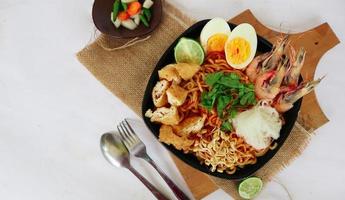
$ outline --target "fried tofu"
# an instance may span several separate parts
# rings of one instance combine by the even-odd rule
[[[174,83],[179,84],[181,82],[181,78],[176,69],[174,64],[168,64],[170,65],[166,65],[165,67],[158,71],[158,74],[160,79],[164,79],[166,80],[176,82]]]
[[[200,65],[195,64],[183,63],[178,63],[174,66],[178,73],[180,77],[184,80],[188,80],[192,78],[200,69],[201,68]]]
[[[175,134],[171,126],[163,125],[160,127],[159,140],[159,141],[163,142],[169,145],[173,145],[176,149],[181,150],[189,150],[194,141],[190,140],[189,139],[185,137],[181,137]]]
[[[151,122],[158,122],[167,125],[176,125],[179,123],[180,119],[179,113],[176,107],[174,106],[172,106],[169,108],[164,107],[158,108],[153,112],[152,111],[150,108],[145,114],[146,117],[150,118]]]
[[[161,107],[167,104],[168,102],[166,92],[169,87],[169,82],[165,80],[162,80],[158,82],[157,83],[154,87],[152,92],[152,96],[153,102],[156,107]]]
[[[178,106],[182,105],[185,101],[188,94],[188,91],[184,89],[178,85],[177,84],[173,84],[167,89],[166,93],[169,104],[176,106]]]
[[[191,133],[198,133],[203,128],[206,117],[197,116],[193,116],[185,119],[180,123],[178,125],[174,126],[173,127],[174,132],[181,136],[187,136]]]
[[[188,80],[192,78],[200,69],[201,68],[200,65],[195,64],[183,63],[178,63],[176,64],[170,64],[158,71],[159,78],[161,79],[165,79],[169,81],[172,81],[178,84],[181,82],[181,78],[184,80]]]

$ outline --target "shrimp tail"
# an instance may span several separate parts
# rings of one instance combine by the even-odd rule
[[[282,39],[282,40],[277,42],[274,47],[272,51],[273,51],[271,56],[266,59],[263,63],[262,72],[266,72],[274,69],[277,67],[280,60],[285,51],[285,49],[288,44],[288,40],[289,36],[287,35],[285,35]]]
[[[323,80],[325,76],[322,77],[316,80],[310,81],[306,83],[303,83],[294,90],[286,93],[285,94],[281,94],[276,98],[274,106],[278,112],[285,112],[293,107],[293,103],[297,102],[296,101],[309,93],[314,90],[317,85]]]
[[[303,48],[301,48],[298,52],[296,56],[295,60],[292,64],[284,80],[284,84],[290,86],[297,86],[302,67],[303,67],[305,59],[306,53],[305,49]]]
[[[303,83],[299,86],[298,87],[296,91],[292,93],[287,95],[285,99],[287,103],[288,102],[293,104],[293,103],[297,102],[296,101],[309,93],[314,90],[317,85],[323,80],[325,76],[321,76],[323,77],[316,79],[318,80],[313,80],[306,83]]]
[[[277,68],[277,72],[273,79],[272,78],[269,84],[270,86],[271,87],[279,89],[285,76],[287,70],[289,66],[289,60],[286,56],[282,56],[284,57],[279,64]]]

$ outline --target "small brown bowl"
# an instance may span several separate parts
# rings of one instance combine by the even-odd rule
[[[92,15],[94,23],[98,30],[104,34],[112,36],[118,38],[132,38],[146,35],[150,33],[157,27],[160,22],[162,15],[162,0],[154,0],[154,4],[151,8],[152,15],[151,20],[149,23],[149,27],[145,27],[141,22],[136,29],[132,30],[127,29],[121,26],[117,30],[111,21],[110,16],[112,11],[114,0],[95,0],[93,6]],[[139,0],[139,2],[143,3],[143,0]]]

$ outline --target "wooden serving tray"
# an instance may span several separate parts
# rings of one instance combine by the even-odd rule
[[[316,67],[322,55],[337,44],[340,42],[332,30],[328,23],[323,23],[317,27],[301,33],[293,34],[289,34],[293,46],[297,49],[303,46],[307,50],[307,54],[304,66],[302,70],[302,75],[305,80],[309,80],[314,78]],[[209,176],[195,169],[184,163],[174,156],[173,159],[185,180],[195,199],[200,199],[204,197],[218,189],[218,187],[209,177]],[[303,122],[304,128],[308,131],[313,131],[329,121],[323,112],[319,105],[314,92],[313,92],[304,97],[299,117]],[[274,43],[278,36],[284,34],[272,30],[266,27],[257,20],[250,10],[245,10],[245,11],[231,19],[229,21],[235,24],[246,23],[253,25],[256,30],[257,34],[262,36],[270,42]]]

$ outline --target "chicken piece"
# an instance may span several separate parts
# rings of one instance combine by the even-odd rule
[[[186,151],[190,150],[190,146],[192,145],[194,141],[190,140],[189,139],[185,137],[181,137],[175,134],[171,126],[163,125],[160,128],[159,141],[163,142],[169,145],[171,145],[172,144],[176,149],[181,150],[186,150]]]
[[[167,104],[168,103],[167,98],[166,92],[169,87],[169,82],[165,80],[162,80],[158,82],[157,83],[154,87],[152,92],[152,96],[153,102],[156,107],[161,107]]]
[[[177,63],[176,65],[175,63],[175,68],[177,71],[180,77],[184,80],[188,80],[192,78],[200,69],[201,68],[200,65],[195,64],[181,63]]]
[[[178,106],[182,105],[185,101],[188,94],[188,91],[184,89],[176,84],[172,84],[167,90],[166,93],[168,101],[171,105]]]
[[[179,84],[181,82],[181,78],[178,73],[176,69],[174,64],[168,64],[170,65],[166,65],[165,67],[158,71],[159,78],[162,79],[167,79],[165,80],[176,82],[174,83]]]
[[[180,119],[180,117],[177,109],[174,105],[169,108],[164,107],[158,108],[153,112],[150,108],[145,114],[145,116],[149,118],[151,122],[158,122],[167,125],[176,125],[179,123]]]
[[[181,136],[187,136],[191,133],[198,133],[203,128],[206,117],[197,116],[193,116],[185,119],[180,123],[178,125],[174,126],[173,127],[174,132]]]

